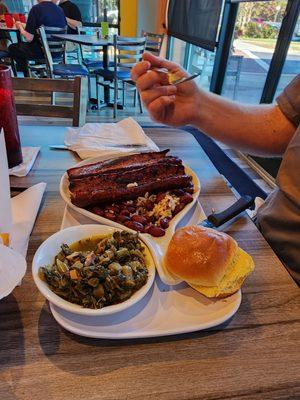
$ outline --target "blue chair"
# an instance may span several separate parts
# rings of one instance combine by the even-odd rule
[[[107,87],[114,90],[114,118],[116,118],[118,101],[118,92],[122,90],[122,102],[124,106],[125,96],[126,84],[130,85],[130,90],[134,90],[136,95],[136,87],[130,76],[131,70],[135,64],[142,60],[142,55],[144,51],[146,39],[145,37],[132,38],[120,37],[114,34],[114,67],[102,68],[95,70],[97,90],[97,98],[99,103],[99,93],[98,87],[100,86]],[[142,114],[142,107],[140,97],[138,94],[139,106]],[[123,85],[119,88],[119,82]],[[102,77],[102,81],[98,80]]]
[[[89,71],[85,66],[78,64],[66,64],[62,63],[58,64],[54,64],[51,52],[50,51],[49,45],[44,27],[40,27],[39,30],[40,37],[43,50],[45,57],[47,69],[48,74],[50,78],[58,77],[69,78],[73,78],[77,76],[89,76]],[[58,50],[58,44],[57,47],[57,52],[62,52]]]
[[[82,63],[88,68],[90,72],[92,72],[97,69],[103,68],[103,50],[102,46],[98,46],[88,47],[83,45],[79,45]],[[97,36],[99,32],[101,25],[97,26],[85,26],[77,27],[78,34],[84,35]],[[110,62],[109,65],[113,67],[113,62]]]
[[[0,60],[2,60],[6,58],[9,58],[9,53],[6,51],[1,51],[0,49]]]

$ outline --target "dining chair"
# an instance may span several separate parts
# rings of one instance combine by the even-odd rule
[[[103,50],[102,46],[89,46],[79,45],[81,59],[83,64],[90,70],[98,69],[103,67]],[[81,26],[77,28],[78,34],[98,37],[100,27]]]
[[[9,53],[8,52],[4,50],[0,50],[0,59],[1,61],[9,57]]]
[[[73,95],[73,104],[71,105],[35,104],[24,102],[17,102],[16,105],[17,114],[19,115],[48,117],[57,118],[71,118],[74,126],[83,126],[86,120],[87,102],[87,77],[75,77],[75,80],[55,79],[18,78],[12,78],[13,90],[16,91],[22,90],[20,91],[36,92],[41,94],[61,92],[62,93],[68,93]]]
[[[146,39],[145,50],[157,56],[161,55],[160,54],[163,41],[164,37],[164,34],[159,34],[148,32],[142,30],[142,37],[143,35]]]
[[[58,77],[67,79],[70,78],[74,78],[77,76],[87,76],[88,78],[89,73],[88,69],[84,66],[79,64],[66,64],[64,63],[54,64],[54,62],[48,41],[45,29],[44,27],[40,27],[38,31],[43,52],[45,57],[46,65],[47,76],[52,79]],[[55,44],[52,41],[52,49],[56,48],[56,52],[52,52],[56,55],[61,54],[58,47],[63,45],[60,41]],[[52,101],[50,102],[55,105],[55,92],[53,92],[51,96]],[[60,51],[64,48],[60,47]]]
[[[130,76],[131,70],[138,62],[142,60],[142,55],[145,49],[146,37],[121,37],[117,35],[114,35],[113,40],[113,50],[114,62],[113,67],[103,68],[95,71],[97,90],[97,99],[99,104],[99,86],[108,87],[114,91],[114,95],[113,114],[115,119],[117,115],[118,97],[119,91],[122,91],[122,104],[125,105],[125,97],[126,83],[132,88],[128,89],[136,92],[136,87]],[[141,114],[143,111],[140,97],[138,93],[138,98]],[[119,82],[123,85],[119,88]],[[102,77],[102,81],[98,80]]]
[[[48,26],[43,26],[51,55],[54,64],[58,64],[64,61],[65,57],[65,41],[61,39],[54,38],[53,35],[56,34],[63,34],[67,33],[67,26],[63,28],[54,27]],[[37,73],[39,76],[47,72],[46,60],[44,58],[40,59],[30,60],[28,67],[31,77],[33,72]]]
[[[76,76],[88,76],[89,73],[87,68],[85,66],[78,64],[66,64],[64,63],[54,64],[54,60],[52,55],[53,53],[57,55],[61,53],[63,47],[58,48],[63,44],[60,42],[52,41],[52,53],[50,50],[50,45],[47,38],[45,27],[41,27],[39,30],[40,38],[42,47],[45,57],[47,72],[50,78],[60,77],[67,78],[73,78]],[[55,46],[57,51],[53,52],[54,46]],[[63,56],[61,60],[63,62]]]
[[[86,66],[89,71],[89,96],[91,99],[91,78],[96,76],[95,75],[94,71],[98,69],[103,68],[103,46],[89,46],[79,45],[80,57],[81,62]],[[78,34],[84,35],[88,35],[98,37],[101,28],[101,24],[94,26],[85,26],[77,27]],[[113,62],[109,62],[109,66],[113,67]]]

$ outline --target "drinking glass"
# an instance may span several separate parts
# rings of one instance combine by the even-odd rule
[[[11,71],[9,67],[4,65],[0,65],[0,131],[2,127],[4,131],[7,153],[8,163],[9,169],[22,163],[23,160],[22,157],[21,145],[19,133],[15,104],[13,92],[11,75]]]

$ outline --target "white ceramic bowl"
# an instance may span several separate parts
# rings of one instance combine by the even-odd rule
[[[104,307],[96,310],[82,307],[67,301],[63,299],[50,290],[46,282],[42,281],[38,275],[39,267],[53,263],[55,257],[61,250],[61,244],[66,243],[70,245],[82,239],[97,235],[109,235],[116,231],[121,231],[121,229],[102,225],[79,225],[62,230],[51,236],[40,246],[35,254],[32,265],[32,272],[35,283],[40,291],[50,302],[64,310],[77,314],[89,316],[106,315],[122,311],[130,307],[143,298],[150,289],[153,283],[155,276],[155,264],[146,244],[145,250],[148,268],[148,279],[145,285],[131,296],[129,299],[121,303]]]

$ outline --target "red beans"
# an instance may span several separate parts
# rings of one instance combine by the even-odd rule
[[[129,217],[130,216],[130,212],[128,210],[124,209],[120,212],[120,216],[125,216]]]
[[[183,190],[181,189],[175,189],[171,192],[173,192],[175,196],[183,196],[185,194]]]
[[[156,197],[156,203],[158,203],[164,199],[166,195],[166,193],[158,193]]]
[[[132,221],[137,222],[145,226],[148,222],[146,218],[140,215],[134,215],[131,217]]]
[[[148,200],[145,202],[145,206],[148,211],[152,211],[154,207],[154,203],[150,200]]]
[[[148,233],[153,236],[156,237],[161,237],[165,235],[165,230],[160,227],[152,225],[150,225],[147,229],[147,233]]]
[[[126,223],[124,222],[130,221],[130,217],[125,215],[120,215],[117,217],[117,221],[120,221],[122,223]]]
[[[98,215],[103,217],[104,215],[104,210],[99,207],[93,207],[92,212]]]
[[[163,218],[160,220],[160,224],[161,228],[166,229],[169,227],[169,219],[167,218]]]
[[[184,189],[184,191],[190,194],[193,194],[194,192],[194,188],[192,187],[188,187]]]
[[[185,205],[193,201],[193,198],[191,194],[185,193],[187,194],[183,195],[180,199],[180,203]]]
[[[113,211],[115,213],[119,213],[120,209],[117,205],[110,205],[112,206],[108,206],[107,205],[106,210],[111,211]]]
[[[179,213],[185,206],[185,204],[181,203],[179,204],[177,204],[173,212],[173,215],[175,215]]]
[[[116,221],[116,217],[115,214],[107,211],[104,212],[104,217],[110,220],[115,221]]]
[[[132,221],[127,221],[123,224],[127,227],[133,230],[140,232],[144,232],[144,226],[138,222]]]

